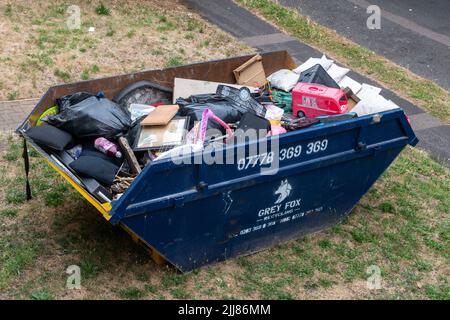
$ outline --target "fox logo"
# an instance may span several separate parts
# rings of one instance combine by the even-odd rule
[[[276,200],[275,204],[278,204],[285,200],[290,194],[292,189],[292,186],[289,184],[287,179],[286,179],[282,181],[281,184],[275,192],[275,195],[278,195],[278,199]]]

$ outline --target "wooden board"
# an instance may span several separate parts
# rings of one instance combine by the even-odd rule
[[[244,85],[240,85],[225,83],[210,81],[199,80],[180,78],[175,78],[174,82],[173,103],[176,104],[176,99],[181,98],[188,98],[192,95],[204,94],[215,93],[217,89],[217,86],[222,84],[236,88],[240,89]],[[247,86],[251,92],[254,92],[258,89],[255,87]]]

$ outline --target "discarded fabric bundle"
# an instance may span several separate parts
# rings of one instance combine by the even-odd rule
[[[59,107],[60,113],[55,115],[48,116],[46,120],[48,123],[68,132],[77,138],[83,138],[99,136],[107,138],[112,138],[128,131],[131,124],[131,119],[129,111],[113,102],[103,97],[102,94],[93,95],[85,92],[78,92],[71,95],[66,95],[56,100]]]
[[[337,65],[333,63],[329,69],[328,68],[327,72],[330,76],[332,78],[337,82],[341,81],[346,74],[350,71],[348,68],[344,68]]]
[[[99,157],[95,156],[85,155],[87,156],[81,156],[77,159],[68,165],[71,167],[71,168],[81,175],[93,178],[97,180],[104,185],[109,186],[112,184],[115,177],[119,168],[115,165],[109,161]]]
[[[54,150],[63,150],[68,147],[72,146],[74,142],[72,136],[68,133],[53,126],[49,125],[43,125],[30,128],[26,133],[31,139],[41,146],[48,147]]]

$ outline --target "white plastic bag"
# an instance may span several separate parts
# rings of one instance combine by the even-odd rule
[[[338,83],[342,80],[345,75],[350,71],[348,68],[344,68],[337,65],[333,63],[329,69],[327,71],[328,74]]]
[[[284,113],[284,110],[274,105],[267,105],[266,108],[266,113],[265,118],[269,120],[278,121],[280,121],[281,120]]]
[[[362,84],[361,89],[355,94],[362,100],[364,100],[373,96],[376,95],[380,94],[381,90],[381,88],[380,88],[366,84],[364,84],[366,83]]]
[[[271,87],[283,90],[287,92],[291,91],[295,86],[298,82],[300,75],[290,70],[286,69],[281,69],[271,74],[267,79],[270,83]]]
[[[329,60],[324,54],[321,58],[310,58],[304,63],[298,66],[297,68],[293,70],[294,72],[299,74],[304,71],[312,67],[317,64],[319,64],[326,70],[328,70],[331,66],[333,64],[333,60]]]
[[[133,121],[139,118],[149,114],[151,112],[155,110],[155,107],[153,106],[141,104],[137,104],[131,103],[133,104],[130,104],[129,110],[131,114],[131,120]]]

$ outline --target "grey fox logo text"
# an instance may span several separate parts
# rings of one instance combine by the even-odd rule
[[[279,195],[277,200],[276,200],[275,204],[278,204],[285,200],[290,194],[292,189],[292,186],[289,184],[287,179],[286,179],[282,181],[281,184],[275,192],[275,195]]]

